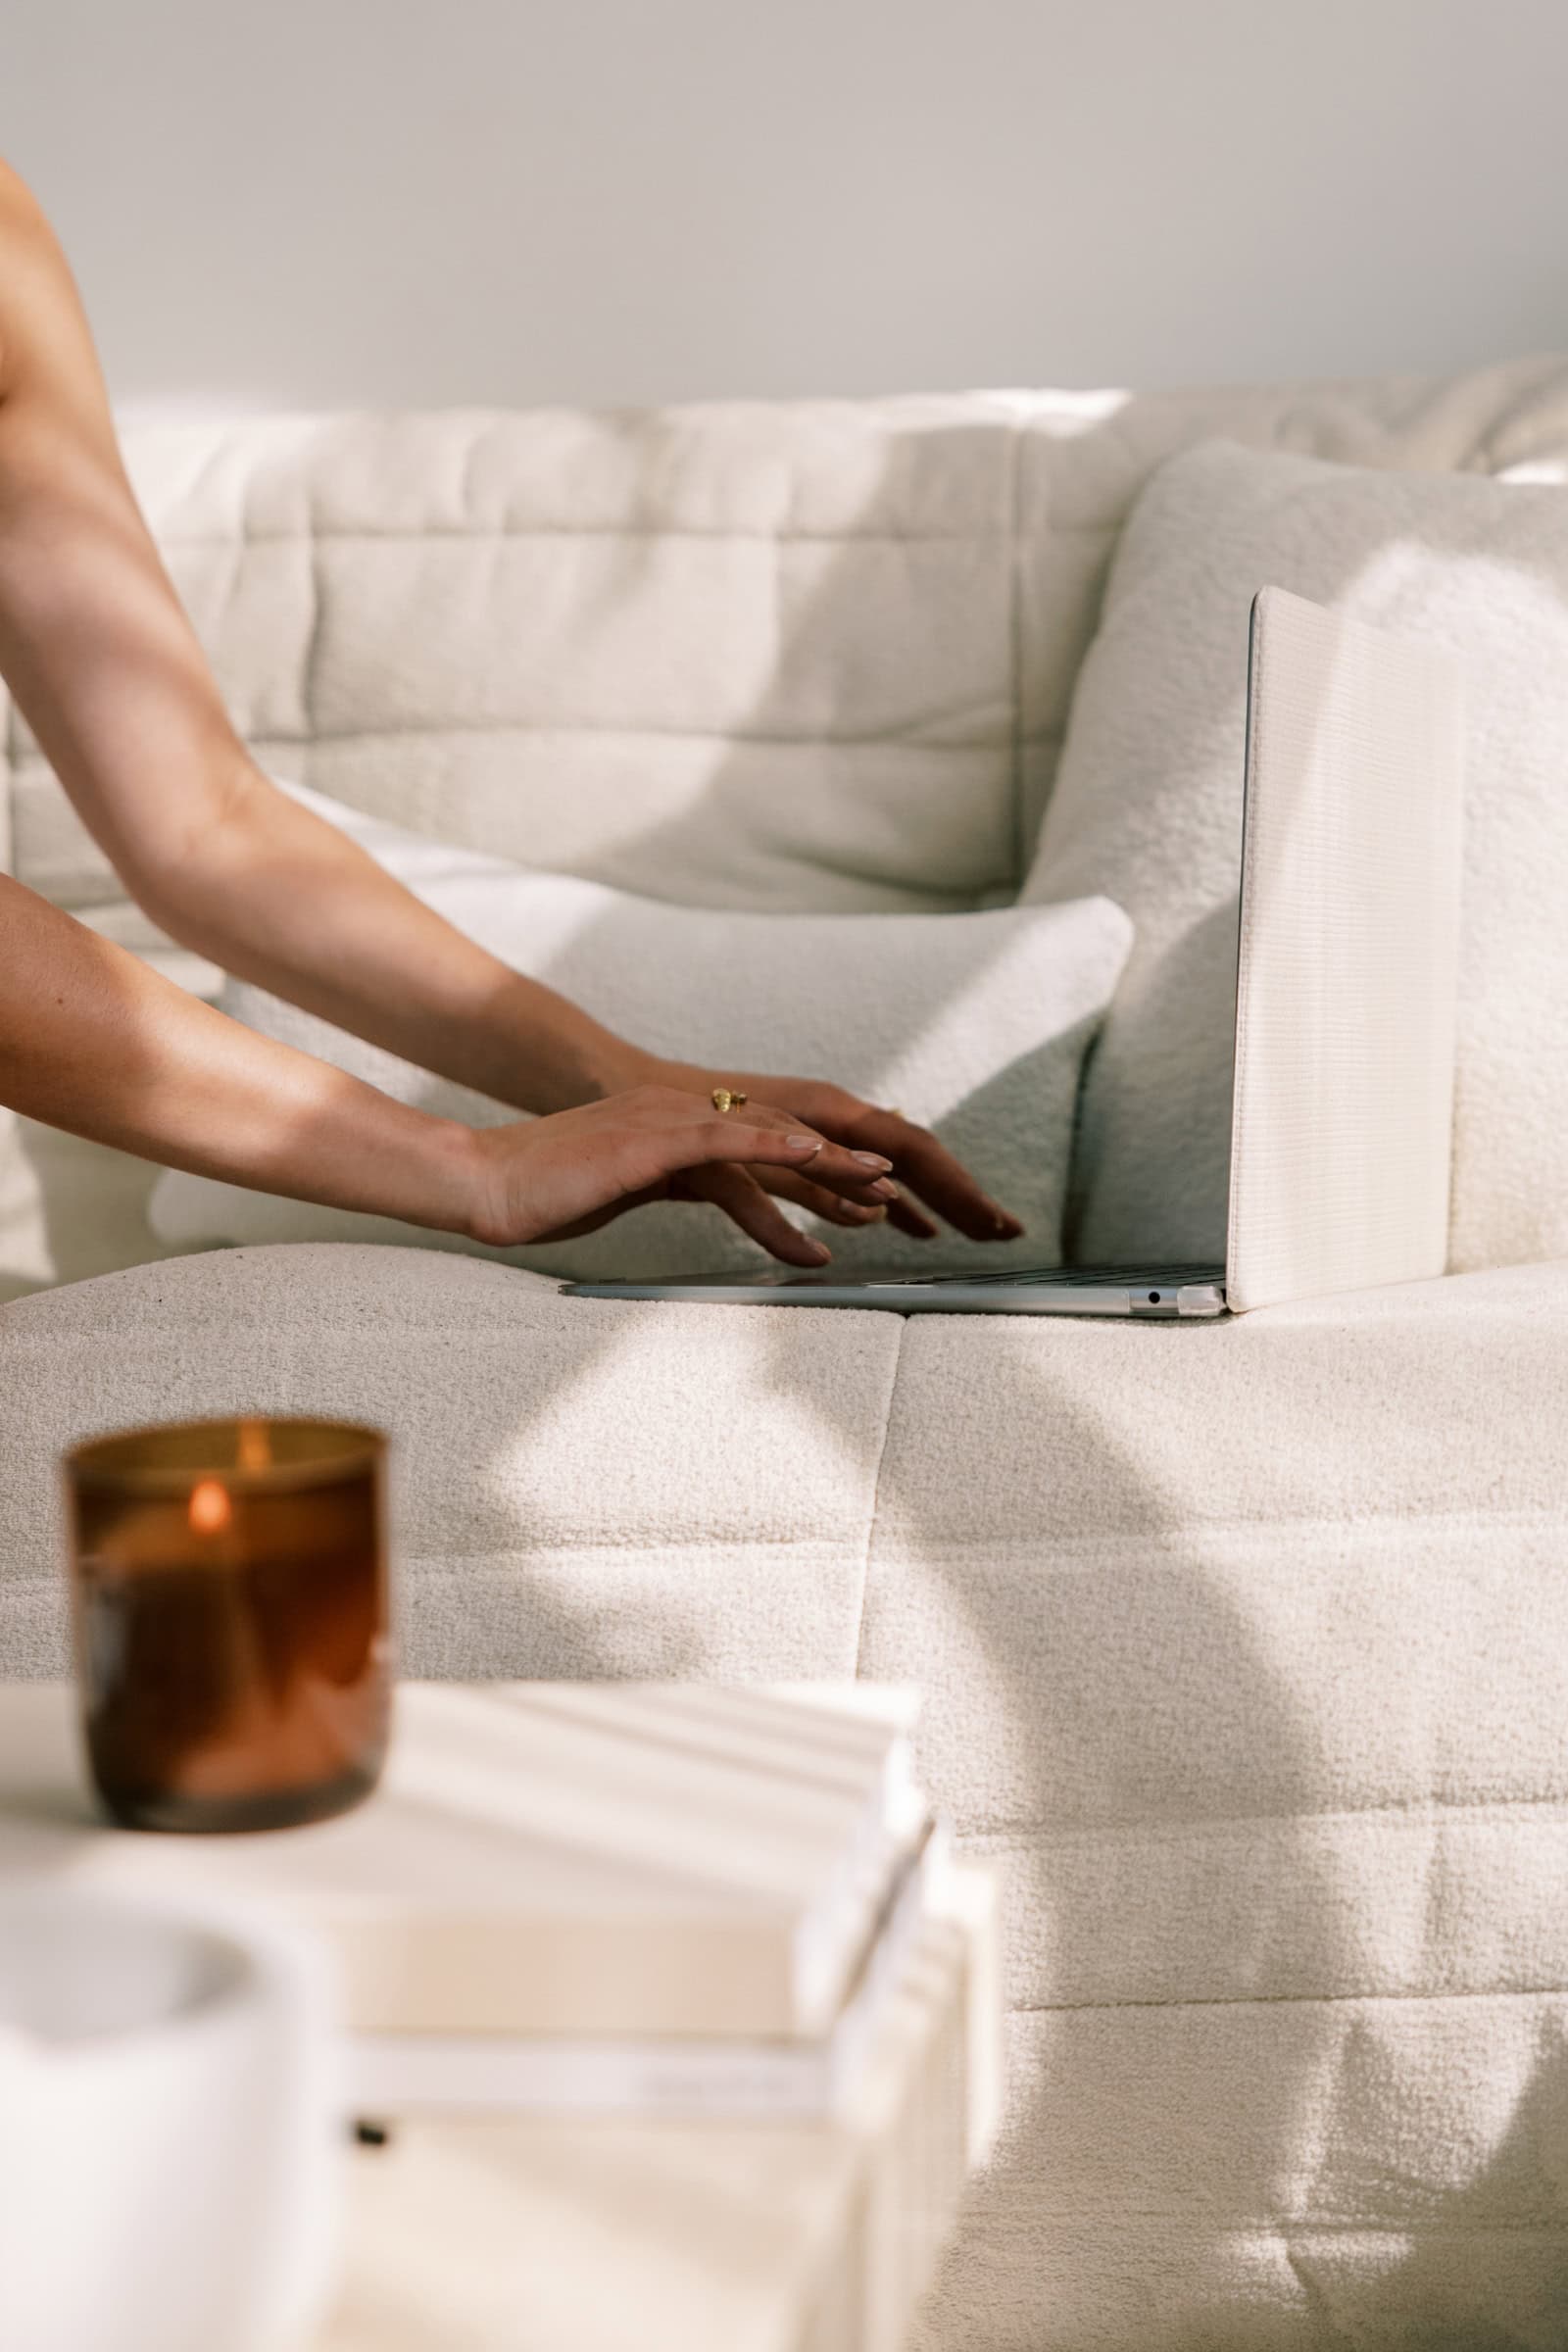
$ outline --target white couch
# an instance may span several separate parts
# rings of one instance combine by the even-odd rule
[[[405,1661],[416,1673],[896,1677],[926,1688],[925,1770],[966,1842],[1005,1867],[1013,2088],[1005,2131],[932,2316],[932,2341],[967,2352],[1246,2352],[1568,2343],[1568,1266],[1506,1267],[1190,1329],[572,1303],[535,1275],[423,1250],[298,1246],[159,1260],[139,1164],[20,1129],[0,1176],[0,1667],[43,1674],[63,1660],[53,1460],[68,1439],[127,1420],[238,1407],[338,1411],[385,1423],[398,1439]],[[246,733],[274,770],[423,829],[689,904],[850,910],[997,905],[1020,887],[1117,526],[1155,462],[1211,432],[1385,466],[1543,469],[1568,462],[1568,368],[1541,362],[1451,381],[1134,397],[1018,395],[594,418],[575,414],[283,421],[143,436],[131,452],[144,496]],[[153,955],[159,950],[13,724],[5,778],[11,870]]]

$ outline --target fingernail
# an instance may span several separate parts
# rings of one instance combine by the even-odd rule
[[[827,1262],[831,1255],[830,1250],[819,1242],[811,1241],[808,1246],[812,1255],[814,1262],[821,1263]]]
[[[813,1135],[793,1133],[786,1137],[787,1148],[799,1151],[812,1151],[821,1149],[822,1139]]]
[[[874,1198],[883,1200],[890,1201],[899,1199],[899,1187],[886,1179],[881,1179],[866,1188]]]
[[[888,1158],[866,1152],[856,1152],[851,1155],[861,1164],[882,1171],[890,1170],[893,1164]]]

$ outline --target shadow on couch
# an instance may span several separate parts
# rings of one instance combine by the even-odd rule
[[[993,1566],[918,1506],[924,1482],[884,1473],[878,1517],[889,1556],[868,1580],[865,1671],[918,1673],[928,1693],[927,1779],[973,1847],[1004,1865],[1012,2093],[999,2150],[975,2193],[922,2341],[1012,2352],[1546,2352],[1562,2343],[1568,2282],[1568,2001],[1541,2003],[1536,1985],[1495,1993],[1445,1982],[1438,1877],[1426,1878],[1425,1952],[1379,1951],[1378,1882],[1323,1805],[1333,1727],[1306,1714],[1268,1617],[1248,1605],[1253,1559],[1228,1527],[1183,1534],[1172,1503],[1071,1388],[1074,1333],[1063,1333],[1054,1369],[1021,1396],[1005,1443],[1031,1444],[1071,1488],[1121,1498],[1116,1540],[1017,1545]],[[1145,1329],[1152,1399],[1170,1355],[1224,1347],[1225,1330]],[[1255,1426],[1248,1442],[1289,1444],[1289,1395],[1278,1394],[1279,1430]],[[1380,1565],[1375,1525],[1361,1545],[1369,1580]],[[966,1431],[945,1433],[961,1462]]]

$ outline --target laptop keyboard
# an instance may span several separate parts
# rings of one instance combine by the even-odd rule
[[[1004,1287],[1100,1287],[1175,1288],[1187,1284],[1223,1283],[1224,1266],[1184,1264],[1167,1265],[1142,1263],[1122,1265],[1084,1265],[1031,1270],[1010,1268],[1001,1272],[947,1277],[979,1286]]]

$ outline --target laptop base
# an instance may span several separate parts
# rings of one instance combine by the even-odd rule
[[[831,1267],[819,1270],[765,1268],[747,1273],[639,1281],[573,1282],[560,1286],[565,1296],[611,1299],[653,1299],[706,1303],[857,1308],[900,1312],[990,1313],[1118,1316],[1166,1320],[1218,1317],[1226,1312],[1223,1268],[1212,1266],[1133,1266],[1011,1269],[998,1273],[967,1271],[901,1272],[849,1277]]]

